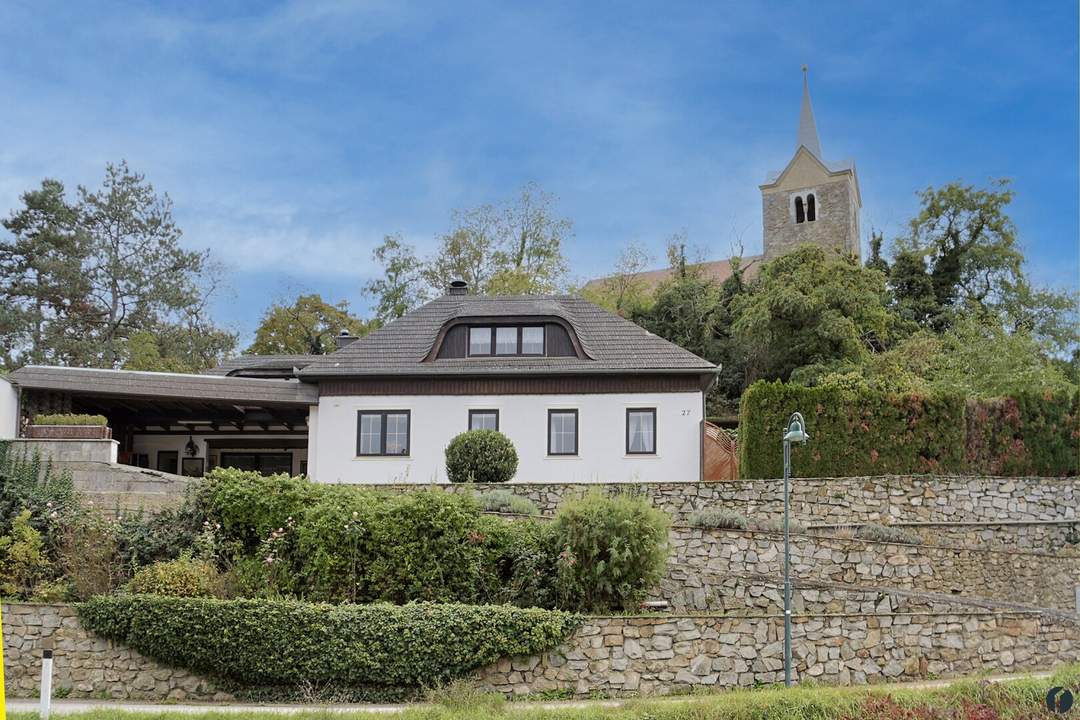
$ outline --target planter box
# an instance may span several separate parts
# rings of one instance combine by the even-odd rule
[[[27,431],[27,437],[34,439],[112,439],[111,429],[106,425],[29,425]]]

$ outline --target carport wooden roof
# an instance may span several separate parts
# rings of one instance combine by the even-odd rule
[[[110,397],[154,399],[169,401],[201,401],[237,405],[268,406],[306,406],[318,403],[318,389],[315,385],[291,379],[259,379],[190,374],[43,366],[30,365],[16,370],[7,377],[20,388]]]

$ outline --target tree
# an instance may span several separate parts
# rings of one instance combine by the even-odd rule
[[[761,378],[788,380],[796,370],[809,366],[839,362],[863,362],[872,352],[882,349],[895,320],[887,308],[884,276],[878,271],[865,268],[848,256],[828,253],[821,247],[806,245],[763,266],[758,277],[734,304],[733,337],[746,350],[747,382]]]
[[[887,268],[897,311],[903,318],[936,332],[944,332],[962,316],[973,313],[985,324],[991,316],[1007,332],[1025,331],[1050,354],[1068,355],[1078,343],[1075,295],[1034,287],[1024,270],[1024,258],[1017,239],[1017,231],[1007,211],[1014,196],[1008,180],[997,180],[986,189],[955,182],[939,188],[928,188],[920,194],[922,206],[918,215],[911,220],[907,235],[897,240],[892,264]]]
[[[317,294],[299,295],[293,303],[276,302],[266,311],[256,331],[255,340],[246,352],[253,354],[324,354],[335,351],[336,345],[335,339],[343,330],[354,336],[361,336],[369,331],[368,324],[350,314],[348,303],[344,300],[334,305],[327,303]]]
[[[404,243],[399,235],[387,236],[374,253],[374,259],[382,268],[382,276],[364,285],[364,293],[376,299],[376,320],[388,323],[428,299],[442,295],[451,280],[465,280],[472,294],[547,294],[562,289],[566,273],[566,261],[562,254],[562,245],[572,230],[572,221],[555,216],[554,198],[531,183],[523,187],[516,201],[454,212],[452,230],[439,238],[437,253],[423,260],[418,258],[413,247]]]
[[[887,351],[873,355],[864,364],[841,368],[824,374],[814,382],[824,386],[847,385],[867,386],[895,393],[945,391],[980,397],[998,397],[1025,391],[1067,392],[1076,390],[1076,378],[1069,375],[1068,368],[1041,353],[1037,340],[1025,332],[1007,332],[992,319],[986,322],[971,314],[959,315],[953,326],[941,335],[925,330],[915,333]]]
[[[521,189],[516,203],[504,205],[501,224],[497,228],[498,241],[493,261],[498,269],[491,281],[492,294],[548,294],[556,291],[562,284],[567,268],[561,245],[572,234],[572,220],[556,217],[554,209],[555,197],[543,191],[534,183],[529,183]]]
[[[651,307],[633,314],[633,320],[655,334],[705,359],[710,359],[715,353],[715,331],[719,299],[719,289],[714,281],[703,273],[699,264],[688,262],[685,243],[680,236],[675,236],[668,244],[668,256],[672,271],[671,276],[658,286]]]
[[[207,253],[184,250],[179,243],[181,234],[172,217],[169,196],[157,194],[142,174],[134,173],[123,163],[107,166],[103,186],[94,192],[80,185],[74,205],[67,201],[62,183],[46,180],[39,191],[23,194],[23,207],[3,223],[14,237],[0,246],[0,295],[8,310],[0,318],[16,331],[8,342],[7,362],[42,362],[95,367],[116,367],[126,364],[130,338],[144,332],[159,334],[172,327],[192,341],[186,362],[227,351],[236,343],[233,335],[215,328],[206,317],[207,302],[217,285]]]
[[[642,243],[630,242],[622,249],[614,267],[614,272],[600,281],[597,288],[587,288],[582,291],[585,298],[617,314],[626,317],[647,307],[651,301],[649,288],[642,275],[654,260]]]
[[[3,339],[3,364],[7,367],[28,363],[45,363],[59,361],[53,349],[52,336],[64,336],[63,326],[71,308],[79,302],[84,290],[81,262],[86,250],[77,229],[77,210],[66,201],[64,184],[47,178],[37,190],[28,191],[20,196],[24,207],[13,212],[2,224],[12,237],[0,240],[0,334]]]
[[[471,210],[454,211],[452,230],[441,237],[437,253],[423,264],[422,275],[429,289],[440,293],[450,280],[462,280],[468,283],[470,291],[475,294],[488,294],[491,289],[491,282],[500,270],[497,264],[496,250],[500,241],[501,229],[501,219],[496,209],[490,205],[482,205]]]
[[[386,235],[382,244],[373,251],[373,259],[382,269],[380,277],[371,281],[364,286],[364,293],[376,297],[377,301],[373,317],[377,323],[384,324],[400,317],[423,303],[425,290],[422,274],[422,264],[417,258],[413,247],[404,243],[400,235]]]

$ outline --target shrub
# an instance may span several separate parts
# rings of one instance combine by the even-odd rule
[[[876,542],[910,544],[922,544],[922,537],[915,532],[899,527],[894,527],[873,523],[861,525],[855,532],[855,537]]]
[[[481,494],[477,496],[483,510],[490,512],[508,513],[533,516],[539,515],[539,509],[537,505],[527,498],[521,497],[508,490],[496,489]]]
[[[476,482],[474,483],[499,483],[508,482],[515,475],[518,465],[518,457],[512,441],[506,436],[496,430],[472,430],[461,433],[452,439],[445,450],[447,477],[453,483]]]
[[[1080,463],[1080,396],[1022,393],[1007,399],[969,399],[948,393],[895,395],[867,388],[812,387],[763,381],[751,385],[742,396],[740,416],[740,472],[745,479],[782,477],[782,435],[791,412],[800,411],[809,418],[810,443],[792,447],[793,474],[803,477],[836,477],[868,475],[927,473],[1034,475],[1056,476],[1076,474]]]
[[[60,538],[59,561],[65,576],[70,580],[72,592],[77,599],[85,599],[95,595],[108,594],[118,589],[129,577],[131,566],[125,562],[120,552],[119,531],[120,523],[107,518],[91,504],[81,511],[69,516]]]
[[[751,529],[761,532],[782,533],[784,528],[783,516],[763,519],[755,519],[751,524]],[[797,534],[806,532],[807,528],[805,524],[794,518],[789,518],[789,533],[793,533]]]
[[[44,552],[44,546],[40,533],[30,525],[30,510],[24,510],[14,518],[10,534],[0,537],[0,596],[26,598],[31,594],[34,587],[42,578],[49,566],[49,561]]]
[[[218,597],[222,595],[222,583],[217,568],[207,562],[183,557],[172,561],[157,562],[137,570],[128,584],[128,591],[135,594],[143,594],[178,597]]]
[[[137,595],[94,598],[78,607],[83,625],[97,634],[125,644],[165,664],[226,679],[245,686],[295,686],[305,683],[333,683],[345,686],[410,687],[429,686],[456,678],[505,656],[537,654],[558,644],[580,623],[580,618],[563,612],[509,607],[419,603],[401,606],[385,604],[336,606],[285,601],[176,598]]]
[[[101,415],[87,414],[36,414],[33,419],[33,424],[38,425],[68,425],[91,426],[103,426],[107,424],[107,418]]]
[[[663,575],[668,552],[667,533],[669,523],[667,515],[641,499],[624,496],[608,497],[596,492],[562,504],[551,523],[552,541],[560,551],[558,566],[558,592],[560,607],[592,611],[635,608]]]
[[[247,549],[254,549],[276,529],[284,527],[290,517],[298,518],[304,509],[316,503],[327,491],[327,486],[320,486],[303,477],[290,477],[286,475],[263,476],[259,473],[228,468],[214,468],[201,484],[199,503],[204,505],[214,521],[221,525],[224,538],[242,543]]]
[[[25,450],[9,442],[0,441],[0,534],[10,533],[15,518],[25,509],[31,512],[30,523],[42,536],[45,552],[51,556],[55,554],[59,541],[59,536],[66,517],[77,510],[78,501],[70,473],[57,470],[48,459],[43,459],[38,452]]]
[[[711,508],[694,512],[688,517],[688,522],[691,527],[707,529],[734,529],[745,530],[750,525],[746,516],[733,510]]]

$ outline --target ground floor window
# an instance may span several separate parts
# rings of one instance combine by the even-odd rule
[[[364,410],[358,412],[357,436],[357,456],[408,456],[410,441],[410,410],[384,411],[370,411]]]
[[[499,430],[499,410],[469,410],[469,430]]]
[[[283,473],[292,475],[292,453],[225,452],[221,452],[220,466],[226,468],[233,468],[242,470],[258,472],[264,475],[271,475]]]
[[[656,454],[656,408],[628,408],[626,416],[626,448],[627,454]]]
[[[578,412],[575,408],[565,410],[548,410],[548,455],[576,455],[578,451]]]
[[[179,455],[178,451],[157,451],[156,470],[173,474],[178,474],[179,464]]]

